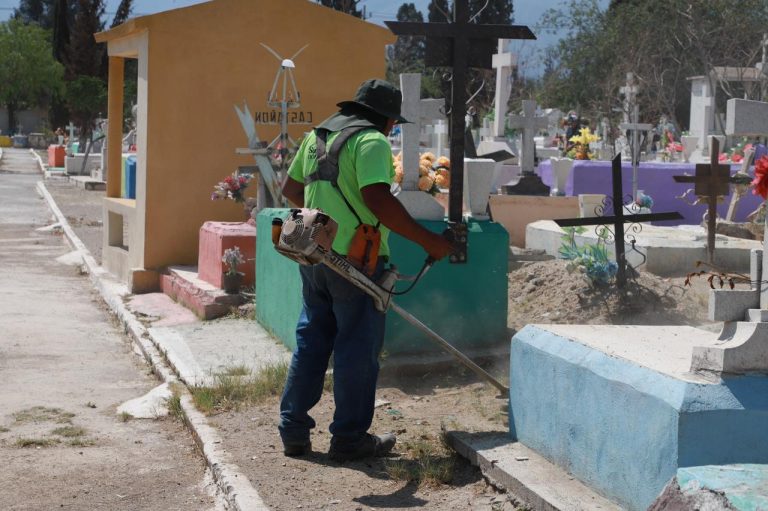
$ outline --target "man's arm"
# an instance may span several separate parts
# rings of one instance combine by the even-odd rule
[[[392,231],[420,245],[433,259],[438,260],[450,254],[452,250],[452,245],[446,238],[423,227],[413,219],[402,204],[391,194],[389,185],[381,183],[364,186],[361,191],[364,202],[374,215],[387,227]]]
[[[294,206],[300,208],[304,208],[304,184],[299,182],[288,176],[285,180],[283,185],[282,192],[283,196]]]

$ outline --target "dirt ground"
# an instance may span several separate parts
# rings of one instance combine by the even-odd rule
[[[275,396],[262,404],[214,413],[209,420],[220,431],[225,449],[231,453],[234,461],[252,482],[271,509],[390,510],[415,507],[431,510],[508,510],[520,509],[514,497],[496,489],[485,480],[477,469],[445,447],[440,440],[443,431],[507,431],[506,399],[498,399],[494,388],[480,383],[461,366],[451,365],[448,369],[427,374],[399,377],[384,375],[379,381],[378,402],[372,432],[397,432],[398,443],[391,458],[337,464],[327,458],[330,436],[327,430],[333,414],[333,396],[326,392],[312,413],[319,426],[312,433],[313,453],[305,458],[287,458],[283,456],[277,429],[278,402]],[[513,332],[530,323],[650,324],[683,324],[715,328],[706,318],[708,288],[705,279],[694,280],[692,288],[683,286],[685,276],[664,279],[644,272],[621,293],[614,290],[592,290],[580,276],[569,274],[562,260],[527,263],[509,274],[509,302],[508,325]],[[78,233],[97,230],[100,219],[86,203],[98,202],[98,192],[73,191],[58,183],[48,187],[67,217],[83,218],[75,228]],[[501,360],[498,367],[485,367],[503,382],[507,381],[507,360]],[[100,237],[92,233],[82,239],[92,250],[100,248]]]

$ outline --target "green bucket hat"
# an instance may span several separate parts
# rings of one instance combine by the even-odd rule
[[[358,89],[353,100],[339,102],[337,106],[342,107],[354,105],[365,108],[378,114],[397,121],[399,124],[411,122],[400,115],[402,99],[401,91],[387,81],[376,79],[369,79],[362,83]]]

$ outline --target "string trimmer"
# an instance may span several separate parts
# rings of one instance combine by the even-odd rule
[[[274,218],[272,224],[272,240],[278,252],[302,265],[324,264],[373,298],[376,307],[381,313],[391,309],[408,322],[423,332],[434,342],[468,368],[507,396],[509,389],[435,332],[408,312],[393,302],[392,297],[404,292],[394,292],[394,287],[397,281],[413,281],[407,292],[429,269],[435,260],[428,258],[418,275],[411,277],[400,275],[392,264],[376,283],[349,262],[344,256],[338,254],[331,249],[339,225],[328,215],[317,209],[292,209],[289,216],[285,220]]]

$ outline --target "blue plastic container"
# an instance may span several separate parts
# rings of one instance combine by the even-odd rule
[[[126,160],[126,198],[131,199],[136,199],[136,176],[137,160],[136,156],[129,156]]]

